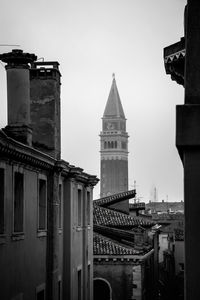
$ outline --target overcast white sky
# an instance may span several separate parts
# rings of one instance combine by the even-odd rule
[[[0,44],[18,44],[26,52],[35,53],[39,58],[43,56],[45,60],[57,60],[60,64],[60,68],[62,75],[62,93],[61,97],[62,113],[62,157],[72,164],[84,168],[85,172],[100,176],[99,134],[101,130],[101,120],[111,85],[113,71],[115,75],[118,88],[127,121],[127,130],[130,136],[129,141],[129,188],[133,188],[133,181],[137,180],[137,191],[142,201],[148,201],[151,189],[154,184],[158,188],[158,200],[167,199],[171,201],[179,201],[183,199],[183,176],[182,165],[175,147],[175,104],[182,104],[184,92],[182,87],[171,81],[170,76],[165,74],[163,59],[163,48],[179,40],[183,33],[183,14],[186,0],[60,0],[56,1],[50,0],[31,1],[25,0],[17,1],[2,1],[1,6],[0,31]],[[0,127],[6,126],[6,76],[4,68],[0,65],[0,97],[1,101],[0,120]],[[0,53],[10,51],[13,47],[0,47]],[[94,191],[94,198],[99,197],[99,184]]]

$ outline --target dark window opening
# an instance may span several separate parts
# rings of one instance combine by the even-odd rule
[[[82,293],[81,284],[82,286],[81,279],[81,270],[78,270],[78,300],[81,300],[82,298]]]
[[[22,173],[16,172],[14,174],[14,231],[15,233],[22,232],[23,232],[24,226],[24,178]]]
[[[88,225],[90,225],[90,192],[87,191],[87,213]]]
[[[42,291],[37,292],[37,300],[45,300],[45,290],[40,290]]]
[[[0,168],[0,234],[3,234],[4,232],[4,196],[5,192],[4,190],[5,182],[4,173],[4,169],[2,168]]]
[[[80,189],[78,189],[78,226],[81,226],[81,222],[82,220],[81,216],[82,210],[82,194]]]
[[[88,289],[88,299],[90,299],[90,277],[91,279],[90,274],[90,265],[88,265],[88,287],[87,285]]]
[[[47,188],[46,182],[47,181],[43,179],[39,179],[39,215],[38,229],[41,230],[45,230],[46,228],[47,208],[47,191],[46,186]]]
[[[93,300],[102,300],[102,299],[106,300],[110,300],[111,298],[111,293],[110,288],[107,282],[103,280],[99,279],[94,279],[94,296]]]
[[[61,300],[61,280],[59,280],[58,283],[58,300]]]
[[[58,209],[58,224],[59,228],[62,228],[62,184],[59,184],[59,197],[58,202],[59,200]]]

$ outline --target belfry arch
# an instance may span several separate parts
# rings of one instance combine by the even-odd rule
[[[93,300],[112,300],[112,289],[110,284],[106,279],[98,277],[99,278],[94,278],[93,282],[94,288],[93,287],[94,295]]]

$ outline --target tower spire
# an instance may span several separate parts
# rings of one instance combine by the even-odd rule
[[[115,77],[115,73],[112,74],[113,79],[109,95],[104,112],[104,113],[103,117],[122,118],[126,119],[125,118],[125,116],[121,102],[118,90],[116,83]]]

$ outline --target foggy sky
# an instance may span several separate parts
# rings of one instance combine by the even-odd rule
[[[108,96],[112,81],[112,72],[115,74],[118,89],[127,120],[127,130],[129,134],[129,189],[133,188],[134,179],[137,183],[137,192],[142,201],[148,201],[153,184],[157,187],[159,200],[166,199],[170,201],[179,201],[183,199],[183,176],[182,165],[175,147],[175,105],[184,103],[184,89],[171,80],[170,76],[165,74],[163,59],[163,48],[179,40],[183,34],[183,14],[186,0],[100,0],[62,0],[56,1],[48,0],[38,1],[20,0],[18,1],[4,1],[1,5],[0,34],[0,44],[19,44],[21,47],[0,47],[0,53],[10,51],[14,48],[21,48],[26,52],[35,53],[38,57],[47,60],[55,60],[59,62],[62,76],[61,96],[62,118],[62,158],[74,165],[82,167],[85,172],[100,176],[100,149],[99,134],[101,130],[101,120]],[[1,101],[0,120],[0,127],[4,127],[7,123],[6,116],[6,73],[1,63],[0,68],[0,97]],[[94,198],[99,198],[99,185],[94,191]]]

